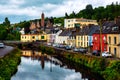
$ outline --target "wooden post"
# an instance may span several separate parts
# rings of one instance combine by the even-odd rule
[[[100,18],[99,22],[100,28],[100,55],[102,58],[102,20]]]

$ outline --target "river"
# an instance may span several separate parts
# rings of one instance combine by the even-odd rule
[[[102,80],[100,79],[101,78],[97,79],[95,77],[99,78],[97,76],[93,77],[92,75],[88,75],[92,73],[89,73],[87,74],[83,72],[85,70],[81,69],[83,70],[80,69],[70,68],[70,65],[66,64],[59,60],[46,54],[41,54],[41,52],[28,50],[22,50],[21,62],[18,67],[18,72],[17,70],[16,74],[11,77],[11,80]]]

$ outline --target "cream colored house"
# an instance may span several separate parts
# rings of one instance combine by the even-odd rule
[[[88,35],[76,35],[76,47],[83,47],[84,48],[88,47]]]
[[[65,19],[64,22],[64,28],[74,28],[78,26],[80,26],[82,29],[82,26],[91,24],[98,25],[97,21],[95,20],[86,19],[80,18],[73,18],[71,19]]]
[[[21,41],[24,42],[31,42],[39,40],[47,40],[47,35],[45,34],[22,34],[21,37]]]
[[[120,59],[120,34],[108,34],[107,38],[108,42],[107,40],[108,46],[108,52],[109,52],[115,56],[115,57],[119,57]]]

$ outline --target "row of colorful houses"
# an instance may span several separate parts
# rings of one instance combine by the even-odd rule
[[[26,42],[30,42],[38,40],[46,40],[48,44],[49,43],[65,44],[70,45],[74,47],[80,48],[80,47],[84,48],[88,48],[91,53],[94,50],[101,50],[102,48],[102,52],[105,51],[107,51],[114,55],[115,57],[119,57],[120,59],[120,50],[119,52],[120,46],[120,20],[119,18],[114,21],[104,21],[102,25],[102,26],[90,24],[88,25],[82,25],[78,27],[70,28],[60,29],[62,30],[55,28],[49,29],[49,32],[48,29],[46,33],[46,31],[42,34],[35,34],[33,35],[29,34],[21,35],[21,41]],[[102,28],[101,30],[102,34],[100,34],[100,28]]]

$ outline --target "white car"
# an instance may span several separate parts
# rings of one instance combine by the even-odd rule
[[[5,47],[4,43],[0,43],[0,48],[4,48]]]
[[[112,57],[112,55],[108,52],[103,52],[102,55],[102,57]]]
[[[75,52],[79,52],[79,49],[75,48],[72,50]]]

